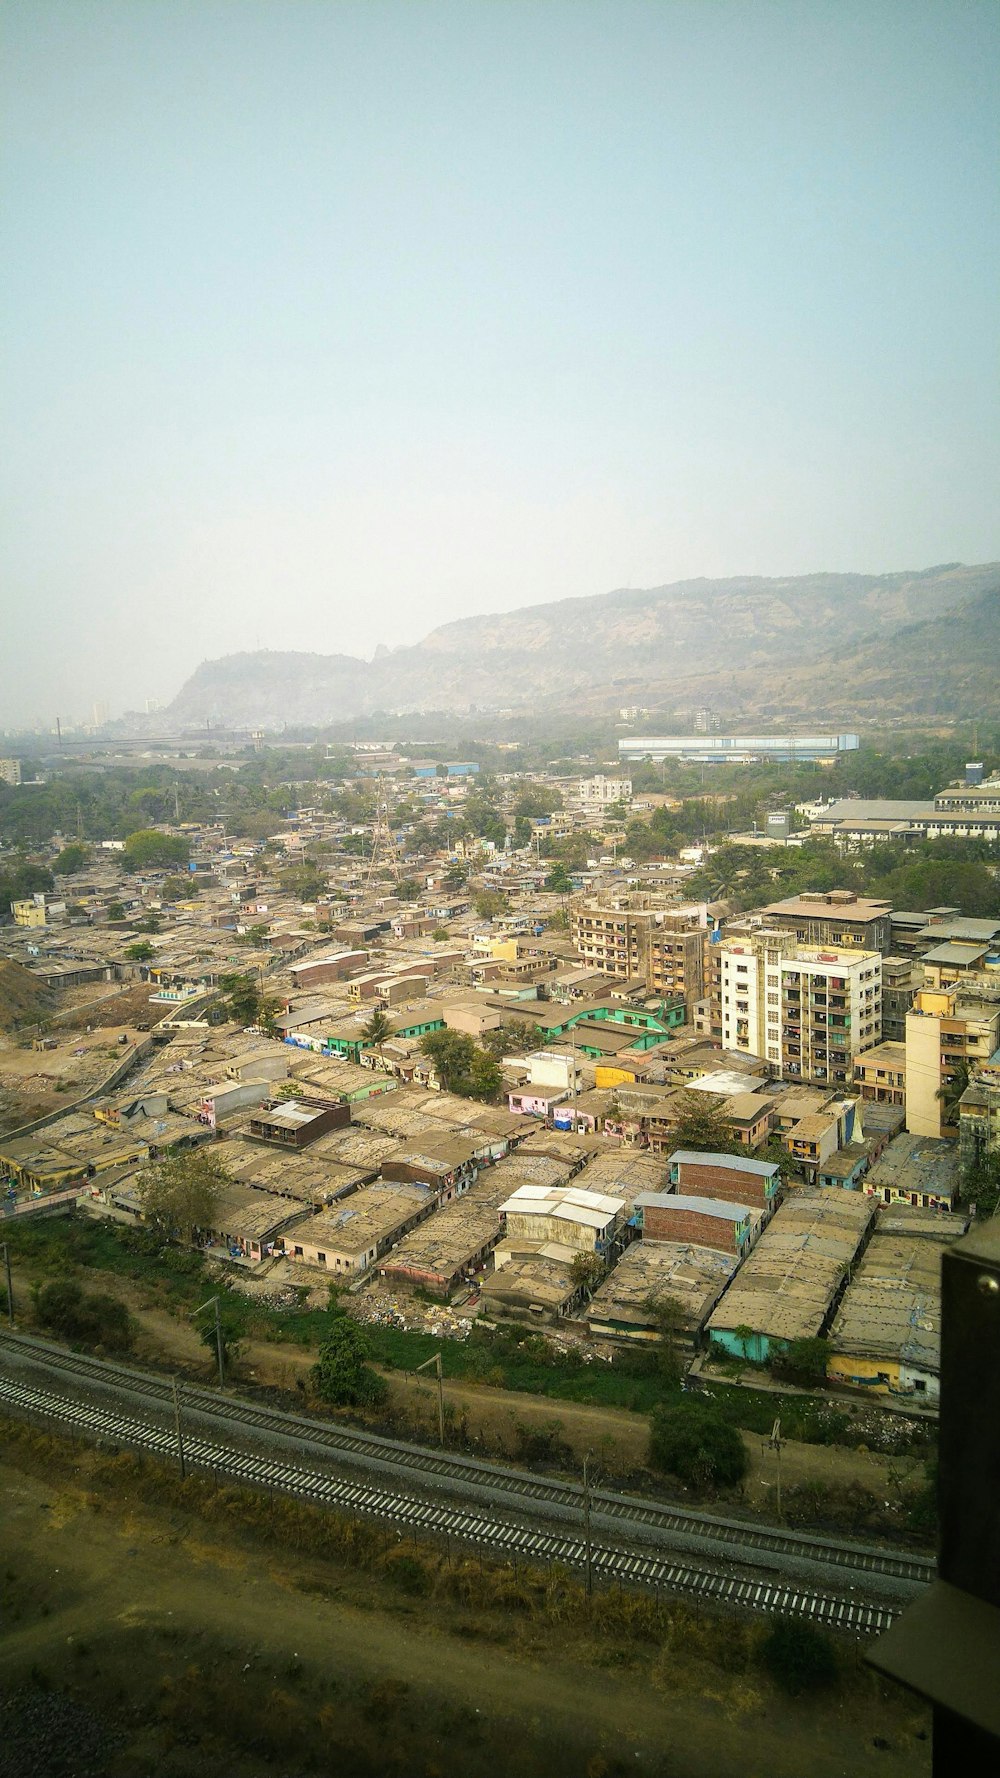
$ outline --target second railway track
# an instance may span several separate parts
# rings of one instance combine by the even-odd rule
[[[183,1392],[185,1421],[227,1425],[248,1441],[284,1446],[300,1460],[304,1452],[348,1471],[362,1470],[394,1490],[452,1496],[526,1517],[579,1524],[584,1493],[579,1483],[535,1475],[454,1453],[443,1452],[290,1413],[215,1390],[185,1384]],[[590,1492],[594,1526],[655,1550],[667,1545],[717,1561],[728,1553],[734,1563],[813,1579],[835,1570],[846,1583],[905,1598],[934,1578],[934,1561],[914,1552],[886,1550],[849,1541],[764,1526],[595,1488]],[[163,1416],[172,1408],[172,1383],[158,1374],[72,1352],[30,1336],[0,1333],[0,1364],[6,1369],[39,1368],[73,1384],[143,1405]],[[163,1427],[154,1428],[167,1450],[173,1440]],[[248,1455],[230,1450],[232,1458]]]

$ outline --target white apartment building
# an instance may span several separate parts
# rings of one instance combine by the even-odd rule
[[[723,941],[719,947],[718,973],[723,1049],[764,1057],[772,1070],[784,1078],[823,1085],[848,1087],[853,1082],[855,1057],[881,1041],[881,956],[876,952],[804,945],[776,930]]]
[[[632,780],[625,776],[597,774],[590,778],[581,780],[576,791],[576,800],[583,810],[604,810],[618,803],[628,804],[632,796]]]

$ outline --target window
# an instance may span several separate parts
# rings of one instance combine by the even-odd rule
[[[325,1252],[317,1250],[317,1261],[322,1264],[326,1264],[326,1256]]]

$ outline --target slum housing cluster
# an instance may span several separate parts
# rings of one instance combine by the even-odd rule
[[[620,1341],[671,1338],[692,1351],[708,1339],[745,1358],[766,1359],[803,1337],[828,1339],[831,1375],[862,1388],[934,1398],[939,1249],[966,1225],[959,1211],[962,1155],[1000,1146],[1000,921],[966,920],[954,907],[907,912],[842,891],[798,895],[737,917],[683,899],[684,869],[626,880],[611,859],[597,859],[571,900],[545,891],[536,856],[483,846],[468,884],[456,885],[462,848],[404,862],[418,891],[404,896],[345,853],[328,865],[329,890],[307,904],[281,886],[282,869],[318,842],[344,839],[344,823],[300,807],[282,830],[280,859],[207,830],[190,833],[193,895],[165,901],[163,872],[134,873],[125,888],[109,862],[70,887],[88,923],[67,922],[43,896],[18,909],[4,948],[56,995],[107,997],[140,983],[149,996],[147,1026],[104,1091],[0,1140],[0,1160],[12,1206],[77,1187],[106,1214],[142,1216],[142,1169],[162,1155],[213,1142],[230,1178],[201,1241],[237,1265],[297,1268],[299,1276],[419,1286],[440,1299],[473,1292],[482,1312]],[[425,1040],[441,1031],[491,1046],[502,1071],[499,1104],[452,1095]],[[559,817],[532,817],[529,827],[611,824],[632,799],[627,779],[580,781]],[[212,1001],[231,972],[251,978],[269,1002],[267,1030],[212,1026]],[[687,1151],[676,1138],[699,1099],[714,1111],[733,1153]],[[447,761],[448,771],[425,775],[419,795],[450,807],[469,794],[473,765]],[[488,916],[475,911],[475,892],[502,885],[506,903]],[[153,911],[161,927],[141,943],[140,917]]]

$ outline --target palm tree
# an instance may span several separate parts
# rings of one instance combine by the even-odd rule
[[[962,1059],[954,1063],[948,1076],[942,1083],[936,1095],[942,1104],[941,1121],[944,1128],[956,1126],[959,1120],[959,1102],[971,1082],[972,1072],[968,1060]]]
[[[366,1044],[377,1049],[381,1059],[384,1044],[392,1034],[392,1026],[384,1010],[380,1007],[376,1007],[362,1030],[362,1035]]]

